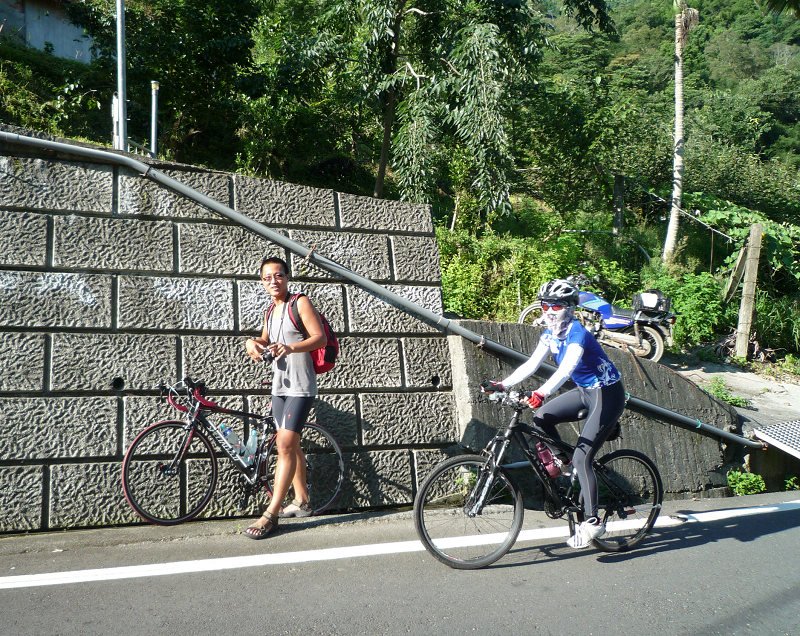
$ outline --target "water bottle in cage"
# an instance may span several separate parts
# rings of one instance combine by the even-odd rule
[[[244,448],[238,436],[234,430],[224,424],[220,424],[219,429],[226,441],[231,445],[238,455],[242,455],[244,451]]]
[[[536,446],[536,450],[549,476],[552,478],[558,477],[561,473],[561,469],[557,464],[549,448],[543,442],[537,442]]]
[[[258,444],[258,434],[254,427],[250,431],[249,438],[244,450],[245,461],[248,466],[254,462],[256,452]]]

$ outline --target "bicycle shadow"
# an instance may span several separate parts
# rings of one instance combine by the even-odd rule
[[[582,550],[574,550],[565,545],[566,537],[555,542],[514,548],[498,563],[489,567],[496,568],[515,567],[589,556],[595,556],[600,563],[615,564],[677,550],[683,550],[731,539],[746,543],[792,528],[800,526],[800,508],[708,521],[692,521],[693,511],[678,511],[672,515],[687,515],[690,519],[680,525],[656,528],[647,536],[641,544],[628,552],[616,553],[606,553],[593,548]]]

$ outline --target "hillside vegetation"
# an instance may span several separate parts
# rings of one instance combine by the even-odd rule
[[[247,0],[231,3],[192,0],[127,0],[129,136],[143,144],[149,134],[150,80],[160,80],[159,146],[164,158],[345,191],[432,203],[440,245],[446,310],[468,317],[513,320],[546,278],[583,272],[608,299],[624,305],[640,289],[656,285],[672,296],[678,313],[677,343],[683,349],[711,343],[735,326],[739,303],[724,307],[720,293],[732,262],[755,221],[764,225],[766,235],[759,276],[756,340],[792,362],[800,347],[800,18],[774,15],[745,0],[693,2],[701,21],[689,34],[684,56],[685,146],[684,195],[677,256],[668,269],[660,263],[672,186],[674,18],[671,3],[642,0],[570,0],[565,3],[423,0],[413,5],[373,0]],[[111,141],[110,98],[115,86],[113,2],[85,0],[68,4],[73,19],[86,27],[98,47],[95,61],[87,66],[66,62],[0,38],[0,119],[8,123],[103,143]],[[624,228],[612,236],[614,183],[624,183]]]

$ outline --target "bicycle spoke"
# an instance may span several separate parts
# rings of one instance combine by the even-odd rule
[[[179,421],[165,421],[150,426],[137,436],[126,453],[123,463],[123,489],[127,500],[136,513],[147,521],[161,525],[173,525],[193,518],[206,507],[214,491],[217,477],[217,467],[211,446],[207,439],[196,431],[188,432],[184,423]]]
[[[611,453],[600,459],[596,468],[598,491],[599,510],[606,524],[606,534],[594,542],[601,550],[615,552],[628,550],[641,541],[653,526],[660,511],[663,495],[661,480],[655,465],[645,456],[635,451],[622,449]]]
[[[503,556],[514,543],[521,527],[523,511],[521,495],[501,471],[496,473],[490,486],[486,488],[485,458],[474,456],[464,456],[445,461],[434,469],[421,486],[415,502],[415,522],[419,536],[428,551],[439,560],[452,567],[462,569],[485,567]],[[476,496],[485,493],[482,505],[476,505]]]
[[[332,435],[318,424],[311,423],[304,426],[301,442],[301,448],[306,459],[306,479],[311,505],[315,515],[331,510],[340,496],[344,480],[344,461],[342,452]],[[271,497],[277,459],[277,451],[273,440],[266,451],[267,454],[260,469],[265,486]],[[295,496],[291,487],[283,503],[288,504]]]

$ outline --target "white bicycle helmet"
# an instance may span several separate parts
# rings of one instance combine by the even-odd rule
[[[538,299],[547,303],[560,304],[571,307],[576,307],[579,303],[579,289],[569,281],[562,279],[555,279],[545,283],[539,288]]]

